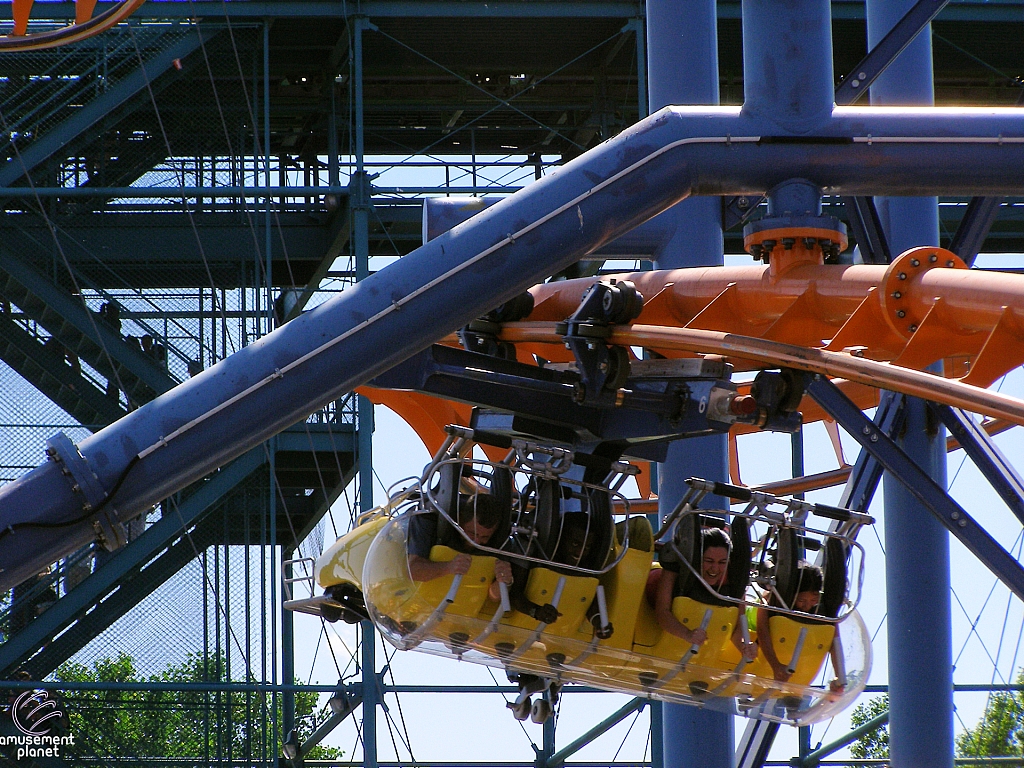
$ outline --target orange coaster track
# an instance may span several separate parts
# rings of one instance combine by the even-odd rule
[[[1024,363],[1024,275],[971,270],[951,251],[930,247],[910,249],[888,265],[826,265],[814,240],[795,238],[789,249],[776,245],[768,266],[694,268],[633,273],[601,278],[610,281],[631,280],[646,299],[635,324],[615,327],[608,344],[645,348],[670,358],[712,353],[727,357],[739,371],[785,366],[837,378],[860,408],[875,406],[879,387],[959,407],[991,417],[994,430],[1024,423],[1024,401],[987,389],[996,379]],[[535,308],[525,322],[503,324],[499,338],[515,343],[520,361],[532,361],[534,354],[554,363],[573,360],[555,326],[574,312],[594,278],[550,282],[531,289]],[[425,395],[365,389],[374,401],[389,405],[412,424],[430,450],[442,441],[444,420],[466,423],[467,407],[448,403],[441,419],[422,417],[445,401]],[[804,422],[820,420],[825,415],[805,397]],[[941,362],[943,375],[927,372]],[[738,424],[733,433],[750,431],[750,427]],[[843,479],[821,478],[827,486]]]
[[[0,37],[0,52],[21,52],[41,50],[60,46],[80,41],[101,33],[125,20],[143,4],[144,0],[124,0],[94,18],[93,14],[98,0],[75,0],[76,17],[74,24],[60,29],[28,34],[28,21],[35,0],[13,0],[12,11],[14,22],[13,30],[9,35]]]

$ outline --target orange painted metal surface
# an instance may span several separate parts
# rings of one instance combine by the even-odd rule
[[[771,255],[767,266],[694,268],[624,274],[601,279],[632,281],[645,298],[644,309],[632,326],[616,326],[609,343],[651,350],[667,357],[724,354],[738,370],[785,366],[832,376],[861,409],[877,406],[879,386],[951,404],[994,417],[994,425],[1024,424],[1024,402],[984,389],[1001,376],[1024,363],[1024,275],[971,270],[952,252],[935,247],[912,248],[887,265],[824,265],[820,241],[831,238],[845,247],[845,238],[839,232],[783,230],[760,232],[745,245]],[[554,326],[573,313],[594,278],[547,283],[530,289],[536,306],[526,322],[504,324],[500,338],[515,343],[520,361],[532,363],[534,353],[554,363],[572,360]],[[842,482],[850,470],[842,466],[815,479],[783,481],[799,491]],[[737,424],[730,434],[732,480],[740,482],[735,437],[757,428]],[[807,397],[800,405],[806,423],[826,419],[824,412]],[[922,371],[940,361],[946,378]],[[640,504],[656,505],[643,483]],[[443,343],[458,344],[454,336]]]
[[[76,0],[76,22],[64,28],[31,34],[27,34],[29,17],[34,0],[12,0],[12,11],[14,22],[11,34],[7,36],[0,36],[0,52],[22,52],[40,50],[57,47],[89,38],[109,29],[127,18],[143,4],[144,0],[124,0],[93,19],[92,15],[98,0]]]
[[[800,260],[774,275],[770,266],[696,268],[625,274],[613,278],[632,281],[646,298],[644,310],[636,321],[638,325],[715,331],[858,356],[918,370],[938,361],[945,362],[947,374],[982,388],[1024,361],[1024,275],[969,270],[952,252],[937,248],[911,249],[889,265],[827,265]],[[593,278],[543,284],[532,289],[536,307],[528,320],[543,321],[562,320],[574,311]],[[521,354],[539,354],[550,360],[566,360],[567,352],[556,345],[526,344]],[[682,350],[672,345],[661,347],[652,339],[650,348],[667,356],[678,357]]]
[[[760,368],[785,367],[847,379],[871,386],[882,387],[1024,425],[1024,401],[970,384],[844,352],[835,352],[734,334],[696,329],[641,325],[615,327],[608,339],[609,344],[699,354],[714,354],[751,362]],[[549,344],[561,343],[561,337],[555,330],[556,323],[521,322],[505,324],[500,335],[503,341]]]

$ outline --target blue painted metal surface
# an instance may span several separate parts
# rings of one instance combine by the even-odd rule
[[[861,512],[867,511],[881,480],[883,469],[878,460],[867,451],[862,448],[855,463],[840,499],[839,506]],[[905,419],[904,409],[905,397],[887,391],[882,393],[873,421],[881,433],[892,437],[902,430]]]
[[[949,536],[931,515],[936,509],[905,485],[906,476],[884,478],[888,636],[888,662],[890,693],[890,752],[895,768],[910,768],[918,766],[951,767],[953,763],[953,707],[949,548]],[[930,26],[914,39],[870,88],[871,105],[932,105],[934,100]],[[938,207],[935,198],[887,197],[879,200],[879,213],[892,253],[897,254],[913,246],[938,245]],[[905,402],[906,426],[898,443],[933,481],[927,488],[946,494],[946,460],[945,434],[923,402],[909,397]],[[868,49],[881,44],[884,37],[914,5],[913,0],[866,0]]]
[[[436,0],[432,2],[417,0],[365,0],[358,4],[341,4],[327,0],[233,0],[226,10],[232,18],[341,18],[364,14],[372,18],[401,17],[496,18],[577,18],[580,14],[578,3],[541,0],[502,1],[484,0]],[[141,19],[194,18],[215,18],[225,16],[225,4],[214,1],[189,2],[169,1],[145,3],[134,16]],[[965,0],[946,8],[942,15],[943,20],[1020,21],[1019,8],[1013,2],[986,2],[982,0]],[[601,2],[588,9],[587,16],[625,19],[643,17],[644,10],[642,2]],[[833,17],[839,19],[864,19],[864,5],[861,0],[833,0]],[[66,20],[74,18],[74,8],[60,3],[41,3],[41,8],[33,10],[33,18]],[[719,0],[718,19],[736,19],[740,17],[741,0]],[[96,13],[111,7],[111,3],[99,3]]]
[[[887,436],[869,419],[829,380],[816,375],[808,387],[808,393],[860,443],[941,525],[947,529],[1017,596],[1024,599],[1024,567],[968,515],[927,472],[931,467],[922,467],[892,439]],[[923,420],[914,422],[915,414],[909,412],[906,432],[908,436],[916,432],[924,433]],[[934,604],[924,603],[919,596],[912,596],[913,602],[923,610],[937,608]],[[922,635],[916,628],[914,633],[920,657],[920,639],[927,636],[932,643],[931,635]],[[915,544],[904,546],[903,554],[908,559],[913,556]],[[929,680],[940,676],[940,669],[931,669],[926,673]],[[892,516],[887,499],[886,530],[890,528]],[[900,609],[908,610],[907,606],[901,604]],[[890,693],[894,689],[890,678]],[[948,580],[945,595],[948,597]]]
[[[872,46],[866,57],[845,77],[836,89],[835,100],[838,105],[852,105],[897,57],[938,14],[950,0],[918,0],[880,40]]]
[[[984,476],[1018,519],[1024,524],[1024,481],[1014,467],[1008,462],[992,439],[970,415],[963,410],[944,405],[932,405],[943,422]]]
[[[265,453],[262,447],[257,447],[240,457],[219,473],[207,484],[177,507],[180,513],[166,516],[146,530],[140,537],[108,559],[77,587],[59,600],[49,609],[0,646],[0,674],[7,675],[33,653],[115,589],[124,578],[155,557],[180,535],[183,526],[189,527],[227,493],[265,461]]]
[[[874,264],[890,264],[892,256],[885,233],[882,228],[874,198],[859,196],[843,197],[851,228],[857,243],[861,263]]]
[[[654,110],[670,104],[719,104],[719,82],[716,8],[713,0],[659,0],[647,2],[648,73],[650,106]],[[713,197],[686,199],[652,221],[659,229],[657,247],[654,254],[656,268],[662,269],[723,264],[723,237],[720,221],[720,201]],[[734,722],[733,716],[666,703],[662,705],[662,740],[664,764],[670,766],[688,765],[697,759],[708,768],[728,768],[733,764]],[[664,517],[689,490],[682,480],[694,476],[726,481],[729,477],[727,439],[723,434],[669,444],[667,457],[659,467],[659,511]],[[727,508],[721,498],[718,505]]]
[[[474,318],[691,194],[738,194],[763,191],[795,175],[839,193],[962,194],[1007,194],[1024,190],[1018,169],[1024,164],[1024,117],[1019,110],[928,111],[844,109],[824,118],[811,139],[777,138],[779,129],[772,122],[732,108],[696,107],[664,109],[534,184],[293,321],[86,440],[79,447],[105,489],[119,488],[112,502],[119,519],[127,519]],[[33,520],[68,526],[63,528],[16,528],[0,538],[0,588],[11,585],[92,539],[92,525],[52,461],[0,489],[0,530]]]
[[[973,265],[976,258],[998,214],[1002,201],[1002,197],[975,197],[972,198],[962,219],[950,242],[949,249],[962,258],[969,266]]]
[[[746,0],[743,4],[743,32],[744,110],[775,122],[785,133],[798,135],[814,130],[831,112],[834,102],[834,85],[830,2],[826,0],[796,0],[782,4],[768,0]]]

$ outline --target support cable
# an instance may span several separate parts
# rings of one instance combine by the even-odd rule
[[[77,278],[72,269],[54,225],[46,211],[45,206],[35,189],[35,185],[16,142],[12,142],[11,145],[34,196],[37,205],[50,233],[56,248],[67,271],[77,294],[82,297],[82,301],[97,341],[111,369],[116,384],[119,389],[125,392],[126,403],[128,403],[126,388],[120,378],[117,367],[99,331],[98,324],[93,312],[89,309]],[[9,125],[1,108],[0,110],[0,125],[4,130],[9,132]]]

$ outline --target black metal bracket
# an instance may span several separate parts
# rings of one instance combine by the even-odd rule
[[[611,335],[613,325],[629,322],[639,316],[645,299],[630,281],[606,283],[600,281],[593,284],[585,293],[578,308],[558,329],[576,360],[582,383],[582,402],[589,403],[601,401],[622,388],[631,373],[628,350],[623,347],[610,345],[606,341]]]

